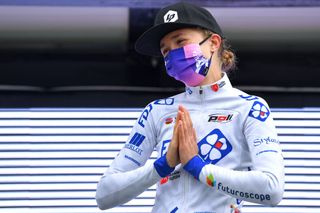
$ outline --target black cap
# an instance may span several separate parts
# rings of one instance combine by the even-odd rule
[[[141,35],[135,43],[135,47],[136,51],[142,54],[154,56],[162,56],[160,49],[160,42],[163,37],[167,34],[178,29],[192,27],[200,27],[211,31],[223,37],[222,32],[218,24],[214,18],[209,11],[201,7],[189,3],[183,2],[173,4],[161,9],[157,14],[155,19],[154,26],[149,29]]]

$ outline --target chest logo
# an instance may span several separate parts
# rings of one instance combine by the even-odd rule
[[[230,142],[229,141],[219,129],[214,129],[198,143],[199,153],[199,154],[202,158],[204,160],[209,163],[214,164],[218,162],[222,159],[232,151],[232,146]]]
[[[174,123],[176,119],[175,117],[169,117],[165,119],[165,124],[168,125]]]
[[[209,122],[224,123],[226,123],[232,121],[233,114],[226,114],[216,113],[218,114],[213,114],[209,115],[208,123]]]

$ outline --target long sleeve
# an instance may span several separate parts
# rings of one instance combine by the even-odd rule
[[[243,133],[247,142],[252,162],[252,166],[251,171],[237,171],[220,167],[216,165],[206,163],[200,156],[196,156],[187,163],[184,168],[190,173],[203,183],[219,191],[236,198],[239,199],[251,202],[274,206],[280,202],[282,198],[284,190],[284,172],[283,159],[279,142],[271,114],[266,102],[260,99],[260,101],[255,101],[245,121],[243,129]]]
[[[111,208],[129,201],[144,191],[149,187],[155,184],[161,178],[157,172],[153,164],[146,163],[150,156],[156,144],[155,131],[153,125],[153,118],[151,114],[153,110],[153,105],[149,104],[144,110],[141,115],[137,120],[125,145],[121,150],[110,166],[101,178],[97,186],[96,199],[98,205],[100,209],[106,209]]]

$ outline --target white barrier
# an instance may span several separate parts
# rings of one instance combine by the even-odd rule
[[[0,109],[0,212],[10,213],[33,212],[56,212],[101,212],[97,207],[94,198],[97,181],[115,156],[122,147],[128,136],[136,118],[140,115],[142,109]],[[284,198],[278,206],[273,208],[248,203],[243,207],[243,212],[287,212],[320,213],[320,109],[272,109],[285,160],[286,183]],[[133,200],[123,205],[103,212],[150,212],[154,202],[155,185]],[[151,158],[155,158],[157,153],[153,153]]]

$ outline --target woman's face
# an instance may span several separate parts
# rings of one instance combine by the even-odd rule
[[[161,39],[160,44],[160,49],[163,56],[164,58],[168,53],[169,51],[174,49],[179,48],[191,43],[199,43],[205,39],[205,37],[203,31],[199,29],[193,28],[182,28],[184,29],[179,29],[171,32],[166,35]],[[206,58],[210,57],[212,53],[211,49],[211,39],[209,39],[200,46],[203,54]]]

